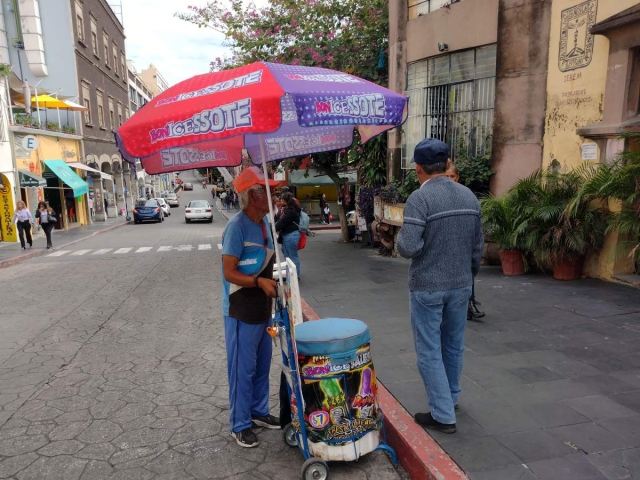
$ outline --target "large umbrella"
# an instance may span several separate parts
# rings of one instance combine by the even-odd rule
[[[236,166],[241,164],[243,148],[247,150],[253,163],[261,165],[267,179],[266,163],[282,159],[346,148],[352,145],[356,127],[363,142],[387,130],[401,125],[406,116],[407,97],[355,76],[327,69],[258,62],[240,68],[196,76],[180,83],[165,91],[143,107],[116,131],[116,141],[124,159],[134,164],[138,157],[148,174],[156,174],[196,168]],[[272,233],[276,237],[270,191],[268,188]],[[276,247],[277,263],[281,263]]]

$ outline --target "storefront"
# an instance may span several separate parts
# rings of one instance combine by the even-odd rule
[[[332,215],[337,216],[339,203],[346,200],[347,210],[355,197],[355,185],[357,182],[357,172],[340,173],[339,175],[344,181],[347,186],[340,192],[333,179],[326,175],[321,175],[317,170],[309,169],[308,171],[302,170],[291,171],[287,173],[289,186],[295,189],[295,195],[301,202],[305,212],[314,217],[319,217],[321,212],[319,205],[322,194],[326,195],[325,199],[329,206]]]
[[[68,223],[73,220],[77,220],[77,217],[83,209],[82,200],[84,195],[85,201],[88,194],[88,186],[62,159],[56,160],[44,160],[45,168],[44,177],[47,182],[47,187],[45,190],[45,199],[51,208],[58,213],[59,217],[57,228],[69,228]]]

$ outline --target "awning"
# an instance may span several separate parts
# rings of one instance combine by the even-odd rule
[[[27,170],[19,169],[19,182],[21,188],[38,187],[42,187],[48,185],[45,179]]]
[[[99,174],[102,179],[109,180],[113,181],[113,177],[110,175],[93,168],[78,162],[74,162],[72,163],[68,163],[67,165],[72,168],[75,168]]]
[[[63,160],[45,160],[44,162],[47,167],[61,180],[69,187],[73,190],[74,198],[88,193],[88,184],[81,179]]]
[[[324,186],[335,185],[335,183],[328,175],[318,175],[318,172],[314,170],[309,170],[308,176],[305,178],[305,170],[288,171],[289,183],[292,186]],[[345,183],[354,184],[357,182],[357,172],[349,172],[347,173],[340,173],[339,176],[347,182]]]

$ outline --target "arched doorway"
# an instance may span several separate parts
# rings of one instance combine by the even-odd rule
[[[114,196],[115,204],[117,211],[118,216],[125,208],[124,186],[123,175],[123,170],[122,165],[118,157],[114,156],[112,159],[112,168],[114,180],[115,190]]]
[[[114,196],[114,184],[113,180],[107,179],[102,179],[102,189],[103,203],[105,207],[107,217],[114,218],[117,216],[117,208]],[[100,170],[104,173],[111,175],[113,174],[112,167],[108,156],[102,155],[101,160],[101,165]],[[102,157],[106,157],[106,161]]]

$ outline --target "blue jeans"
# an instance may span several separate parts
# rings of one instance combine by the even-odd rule
[[[236,433],[252,426],[252,418],[269,415],[269,374],[272,356],[272,340],[266,330],[271,324],[271,320],[260,324],[249,324],[238,320],[232,317],[224,317],[225,339],[227,354],[227,369],[229,386],[230,420],[230,430]]]
[[[283,242],[282,246],[285,257],[290,258],[296,266],[297,272],[297,276],[301,278],[301,271],[300,262],[298,254],[298,244],[300,240],[300,232],[296,230],[296,231],[283,235]]]
[[[457,403],[460,392],[460,378],[463,366],[464,334],[467,317],[468,302],[471,295],[472,286],[457,289],[431,292],[425,291],[410,291],[411,320],[417,358],[417,366],[425,385],[433,418],[442,423],[453,424],[456,420],[454,407]]]

